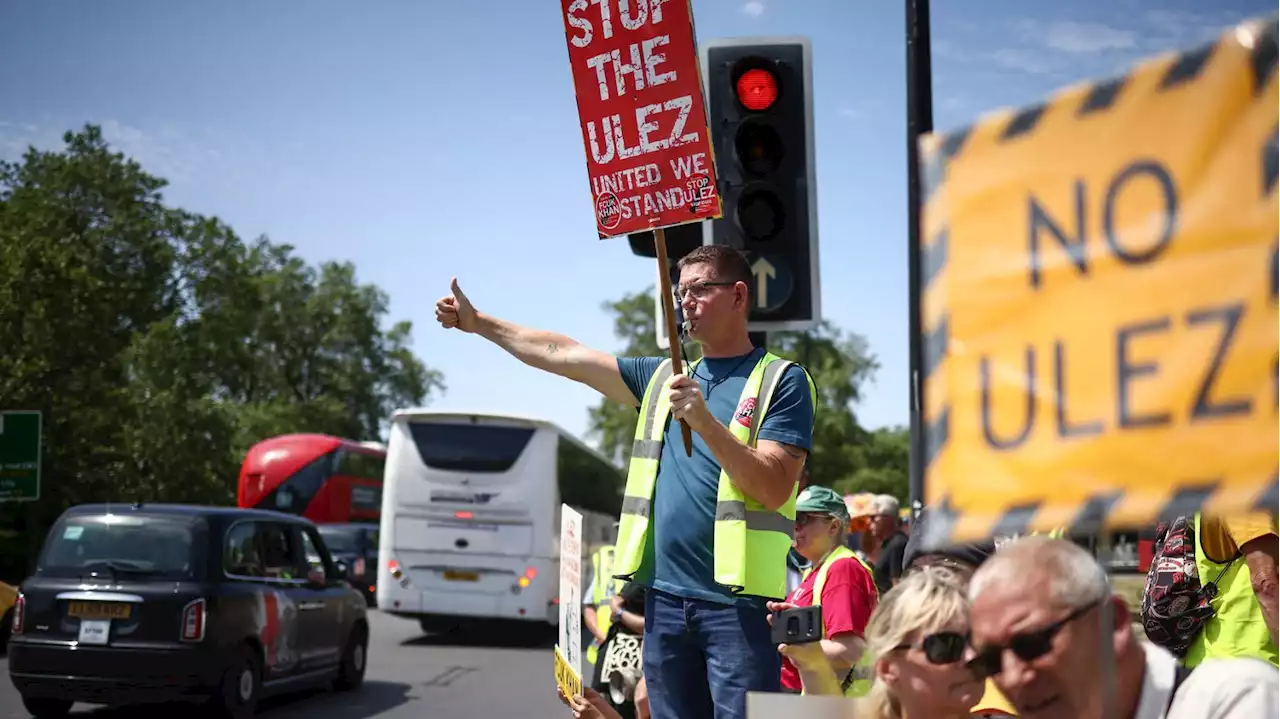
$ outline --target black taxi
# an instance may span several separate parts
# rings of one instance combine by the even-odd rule
[[[379,525],[375,523],[349,523],[329,524],[318,524],[318,529],[324,539],[332,557],[347,567],[347,577],[354,587],[364,595],[369,606],[376,605],[376,575],[378,564]]]
[[[270,511],[176,505],[100,505],[73,506],[60,517],[47,536],[34,574],[22,583],[14,610],[8,662],[11,678],[30,714],[37,717],[66,716],[74,702],[117,705],[180,701],[202,702],[221,716],[239,719],[253,715],[261,696],[330,682],[338,689],[354,689],[363,682],[369,630],[365,600],[345,579],[347,568],[333,561],[316,526],[306,519]]]

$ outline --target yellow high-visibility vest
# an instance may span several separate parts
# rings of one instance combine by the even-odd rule
[[[864,697],[870,690],[874,676],[874,658],[866,646],[852,669],[854,679],[844,690],[844,695],[850,697]],[[821,598],[830,566],[838,559],[852,558],[858,561],[872,576],[873,570],[851,550],[841,544],[831,552],[818,570],[813,587],[811,606],[821,606]],[[824,621],[821,629],[823,638],[828,638]],[[804,575],[806,579],[812,571],[812,568],[805,570]],[[879,599],[878,591],[872,581],[872,587]]]
[[[1206,622],[1189,648],[1181,663],[1193,669],[1206,659],[1246,657],[1260,659],[1276,666],[1280,661],[1276,645],[1265,622],[1258,599],[1253,589],[1248,566],[1243,557],[1239,557],[1223,572],[1224,565],[1215,562],[1203,552],[1201,540],[1201,513],[1194,515],[1195,562],[1202,586],[1217,579],[1217,592],[1209,601],[1215,613]]]
[[[792,545],[797,489],[794,485],[787,502],[775,512],[742,493],[723,468],[720,473],[714,527],[714,580],[739,595],[781,599],[786,595],[786,556]],[[618,531],[614,576],[628,581],[641,569],[651,514],[652,502],[670,407],[666,391],[673,377],[670,359],[661,362],[646,387],[636,428]],[[737,406],[754,399],[749,426],[730,420],[728,429],[738,442],[754,447],[760,427],[769,410],[774,391],[786,371],[793,363],[766,352],[748,377]],[[816,410],[816,387],[806,371],[811,397]]]
[[[616,583],[611,577],[614,552],[614,547],[602,547],[592,555],[594,583],[592,589],[596,615],[596,622],[601,634],[607,636],[612,621],[612,598],[617,592],[614,587]],[[599,642],[593,640],[587,651],[587,660],[594,665],[598,659]]]

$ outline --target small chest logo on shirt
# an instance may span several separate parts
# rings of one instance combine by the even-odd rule
[[[734,420],[746,427],[750,428],[752,418],[756,403],[754,397],[748,397],[741,402],[735,412]]]

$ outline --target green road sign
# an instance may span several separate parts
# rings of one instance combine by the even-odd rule
[[[41,441],[42,433],[42,414],[38,411],[0,411],[0,502],[11,501],[34,501],[40,498]]]

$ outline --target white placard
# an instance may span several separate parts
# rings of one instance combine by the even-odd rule
[[[79,628],[78,642],[82,644],[93,645],[106,645],[108,642],[111,620],[86,620],[82,619]]]
[[[560,566],[560,616],[558,645],[570,667],[581,676],[582,670],[581,648],[582,642],[581,618],[582,516],[567,505],[562,505],[561,511]]]
[[[856,702],[842,696],[814,696],[777,693],[749,692],[747,696],[747,719],[793,719],[800,716],[806,719],[855,719],[857,706]]]

